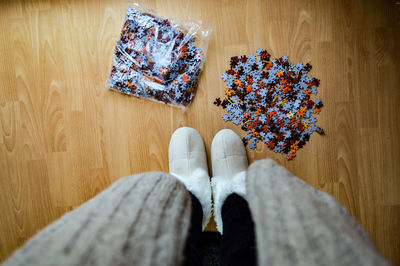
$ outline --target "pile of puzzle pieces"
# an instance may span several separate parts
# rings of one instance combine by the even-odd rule
[[[172,26],[168,20],[157,17],[150,14],[142,13],[132,8],[128,8],[125,22],[114,52],[115,55],[109,80],[108,87],[126,94],[161,101],[169,104],[187,107],[192,101],[197,85],[202,64],[204,60],[204,55],[201,50],[193,45],[194,37],[186,35],[183,32]]]
[[[296,152],[305,145],[314,131],[323,134],[323,130],[316,125],[317,119],[313,116],[319,113],[323,105],[321,99],[311,100],[311,94],[317,95],[318,79],[306,75],[311,69],[311,65],[299,63],[295,65],[290,64],[286,55],[272,60],[266,50],[257,49],[258,61],[256,55],[232,57],[229,70],[220,77],[226,84],[225,99],[217,98],[214,103],[227,111],[222,118],[226,121],[231,121],[246,131],[246,136],[242,138],[244,145],[248,144],[251,149],[255,149],[258,142],[263,142],[273,151],[287,155],[287,159],[291,160],[296,156]]]

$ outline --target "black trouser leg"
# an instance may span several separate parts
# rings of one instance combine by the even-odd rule
[[[222,208],[223,232],[221,243],[221,249],[220,258],[221,266],[231,266],[238,265],[242,266],[244,265],[249,266],[256,265],[256,249],[255,242],[254,225],[248,205],[246,200],[236,194],[231,194],[226,200]]]
[[[199,201],[196,197],[191,194],[192,202],[191,225],[188,233],[188,237],[186,241],[186,244],[184,252],[184,259],[183,266],[192,266],[203,265],[203,258],[202,241],[201,237],[202,233],[202,215],[203,217],[202,207]]]

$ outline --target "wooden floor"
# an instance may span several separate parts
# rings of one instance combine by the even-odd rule
[[[91,198],[120,177],[146,171],[168,171],[168,143],[172,132],[180,126],[190,126],[197,129],[203,137],[208,151],[214,134],[222,128],[230,128],[242,135],[240,128],[221,120],[222,110],[213,105],[214,98],[224,96],[224,83],[219,77],[228,67],[231,56],[253,53],[258,47],[267,49],[273,57],[287,54],[292,62],[309,62],[314,66],[310,74],[320,79],[319,95],[325,104],[318,118],[319,124],[326,132],[325,136],[313,134],[308,144],[300,151],[294,161],[287,162],[283,156],[270,151],[260,144],[255,151],[248,150],[250,162],[267,157],[275,159],[309,184],[332,195],[346,207],[366,229],[380,251],[395,264],[400,265],[400,145],[398,140],[400,128],[399,25],[400,4],[393,1],[376,0],[300,1],[205,0],[199,1],[138,1],[166,16],[187,19],[199,19],[212,23],[213,29],[205,67],[194,102],[186,112],[160,104],[126,96],[104,89],[110,66],[113,49],[124,19],[125,1],[0,1],[0,262],[27,239],[44,226]],[[215,225],[210,225],[208,230],[215,230]]]

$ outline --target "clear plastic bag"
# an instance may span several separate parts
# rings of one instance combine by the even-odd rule
[[[185,109],[189,106],[195,94],[199,78],[206,55],[212,25],[197,21],[170,19],[159,16],[153,11],[136,3],[128,3],[125,21],[119,39],[116,44],[111,72],[108,82],[107,87],[126,94],[158,101]]]

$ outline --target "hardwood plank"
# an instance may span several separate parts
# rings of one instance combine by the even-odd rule
[[[212,104],[215,98],[224,96],[224,82],[218,77],[228,69],[231,56],[254,53],[257,47],[265,48],[275,57],[286,53],[292,62],[309,62],[314,66],[309,74],[321,80],[318,97],[323,98],[324,106],[317,122],[326,132],[326,136],[312,135],[308,144],[298,152],[298,157],[291,161],[259,144],[256,150],[248,150],[249,162],[268,157],[274,159],[311,185],[332,195],[364,226],[381,252],[395,265],[400,265],[400,192],[400,143],[398,139],[400,130],[400,49],[399,5],[395,1],[361,0],[317,1],[272,0],[170,1],[153,0],[140,2],[166,16],[184,19],[200,19],[214,25],[206,61],[195,99],[186,112],[164,105],[122,95],[105,89],[115,43],[123,22],[126,2],[97,0],[75,1],[0,1],[0,213],[0,262],[38,230],[68,211],[78,206],[123,176],[146,171],[168,171],[168,146],[170,135],[180,126],[195,127],[203,137],[208,155],[213,137],[220,129],[229,128],[243,136],[244,132],[231,123],[226,123],[219,117],[225,112]],[[216,230],[213,221],[206,230]]]

